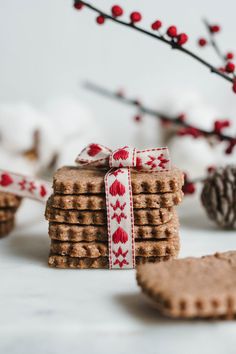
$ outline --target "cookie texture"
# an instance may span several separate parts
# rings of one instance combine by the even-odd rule
[[[21,198],[17,196],[10,193],[0,192],[0,208],[17,208],[19,207],[21,202]]]
[[[51,253],[50,254],[48,263],[50,267],[53,267],[65,269],[69,268],[72,269],[107,269],[109,268],[109,264],[108,257],[90,258],[82,258],[76,257],[62,256]],[[137,265],[149,263],[154,263],[164,261],[166,261],[172,258],[171,256],[164,256],[162,257],[135,257]]]
[[[0,222],[0,238],[2,238],[8,235],[14,228],[14,219],[10,219],[9,221],[4,222]]]
[[[52,207],[61,209],[90,210],[102,210],[106,209],[106,204],[105,195],[63,195],[55,194],[51,196],[51,203]],[[177,205],[181,203],[183,198],[183,192],[180,190],[172,193],[152,194],[141,194],[133,195],[133,207],[136,209],[142,209],[146,208],[149,209],[154,208],[154,209],[171,207]]]
[[[108,249],[108,242],[94,242],[65,242],[55,241],[51,240],[51,252],[55,254],[68,256],[73,257],[86,257],[93,258],[104,257],[108,257],[109,254]],[[162,256],[177,256],[179,249],[179,237],[170,240],[152,241],[140,241],[135,242],[135,255],[143,257]]]
[[[106,211],[88,211],[68,210],[58,209],[52,207],[49,199],[46,209],[45,216],[48,221],[52,222],[67,223],[71,224],[88,225],[106,225],[107,221]],[[173,208],[162,208],[160,209],[144,209],[134,210],[134,221],[135,225],[159,225],[167,222],[171,220],[173,213]],[[122,219],[123,214],[118,212],[114,212],[114,216],[118,221]]]
[[[2,208],[4,209],[0,209],[0,222],[3,222],[8,221],[13,219],[16,211],[16,209],[12,208]]]
[[[91,226],[93,225],[84,225],[64,224],[49,222],[49,235],[51,239],[62,241],[67,241],[74,242],[85,241],[89,242],[94,241],[108,241],[107,227],[103,225]],[[178,236],[179,230],[179,222],[176,213],[174,213],[172,219],[168,222],[164,224],[155,226],[156,225],[150,225],[140,226],[134,225],[135,240],[161,239],[165,239],[172,238]]]
[[[81,167],[68,166],[60,169],[55,173],[53,183],[53,189],[56,194],[96,194],[105,193],[104,186],[104,177],[107,171],[103,169],[81,168]],[[138,194],[159,193],[168,192],[170,193],[181,190],[184,182],[183,174],[178,168],[173,168],[172,170],[163,172],[148,172],[132,170],[131,175],[131,181],[133,194]]]
[[[235,317],[236,311],[236,251],[221,253],[200,258],[188,258],[176,260],[170,260],[169,262],[152,265],[146,265],[138,267],[137,274],[137,280],[139,285],[147,296],[151,298],[161,313],[170,317],[183,318],[230,318]]]

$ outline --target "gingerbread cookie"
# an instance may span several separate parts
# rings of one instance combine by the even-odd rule
[[[142,289],[158,308],[161,313],[170,317],[189,318],[205,318],[226,317],[231,318],[235,316],[236,312],[236,279],[235,275],[236,269],[236,250],[230,252],[220,253],[200,258],[187,258],[178,260],[174,260],[164,263],[149,265],[149,264],[139,267],[137,273],[137,280]]]
[[[73,257],[86,257],[93,258],[104,257],[108,256],[108,243],[103,242],[63,242],[52,240],[51,245],[51,252],[54,254],[63,255]],[[168,256],[177,256],[179,249],[179,237],[167,240],[149,241],[140,241],[135,242],[135,255],[143,257]]]
[[[90,210],[102,210],[106,209],[106,202],[105,195],[63,195],[55,194],[50,197],[52,207],[61,209]],[[180,204],[183,198],[183,193],[181,190],[173,193],[151,194],[141,194],[133,195],[133,205],[134,209],[151,209],[166,208],[174,206]]]
[[[46,210],[45,216],[48,221],[52,222],[67,223],[71,224],[88,225],[106,225],[107,221],[106,211],[87,211],[69,210],[57,209],[52,207],[49,199],[49,201]],[[172,208],[163,208],[159,209],[144,209],[134,210],[134,221],[135,225],[159,225],[167,222],[171,220],[173,213]],[[121,213],[114,213],[114,217],[115,217],[119,220],[123,217]]]
[[[5,209],[0,209],[0,222],[3,222],[8,221],[13,219],[15,215],[16,209],[10,208],[3,208]]]
[[[15,209],[19,207],[21,202],[21,198],[15,195],[9,193],[1,192],[0,193],[0,208],[13,208]]]
[[[0,222],[0,238],[2,238],[8,235],[14,228],[14,219],[10,219],[10,220],[4,222]]]
[[[67,256],[62,256],[51,253],[50,253],[48,262],[49,266],[58,268],[67,269],[67,268],[74,269],[108,269],[109,267],[109,262],[108,257],[90,258],[71,257]],[[171,259],[171,256],[164,256],[162,257],[135,257],[137,266],[138,265],[148,263],[158,262],[165,261]]]
[[[105,193],[104,178],[107,170],[100,169],[84,168],[70,166],[68,167],[64,167],[58,170],[54,175],[53,188],[55,194],[70,194],[74,195],[83,194],[98,194]],[[162,172],[148,172],[132,170],[131,174],[132,194],[137,194],[144,193],[142,194],[171,193],[181,190],[184,182],[183,172],[176,168],[171,169],[173,170]]]

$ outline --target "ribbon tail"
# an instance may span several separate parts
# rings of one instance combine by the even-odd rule
[[[135,256],[134,233],[133,199],[132,194],[130,170],[129,168],[121,168],[117,169],[112,169],[106,174],[105,179],[106,204],[107,210],[108,246],[109,244],[109,269],[130,269],[135,268]]]
[[[29,198],[37,200],[41,202],[45,203],[52,191],[51,183],[34,177],[22,175],[6,171],[0,169],[0,191],[5,192],[11,193],[21,197]]]

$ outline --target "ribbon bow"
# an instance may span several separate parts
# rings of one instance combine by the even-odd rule
[[[157,148],[146,150],[138,150],[126,146],[113,151],[108,148],[98,144],[90,144],[78,155],[76,162],[81,166],[89,165],[98,168],[112,168],[105,174],[105,186],[107,217],[108,243],[109,247],[109,269],[126,269],[135,268],[134,220],[131,178],[130,169],[143,170],[147,172],[162,171],[166,171],[170,169],[170,161],[168,148]]]
[[[89,165],[99,167],[121,168],[125,167],[136,168],[137,170],[160,171],[166,171],[170,169],[170,161],[168,148],[158,148],[143,150],[136,150],[135,148],[131,148],[127,146],[118,149],[114,151],[106,147],[99,144],[90,144],[77,156],[76,162],[80,165]]]

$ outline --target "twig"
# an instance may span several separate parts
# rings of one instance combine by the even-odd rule
[[[207,19],[203,19],[203,22],[206,28],[210,39],[209,42],[213,48],[220,59],[220,61],[221,59],[224,65],[225,63],[225,56],[222,52],[215,39],[215,35],[211,33],[210,25]]]

